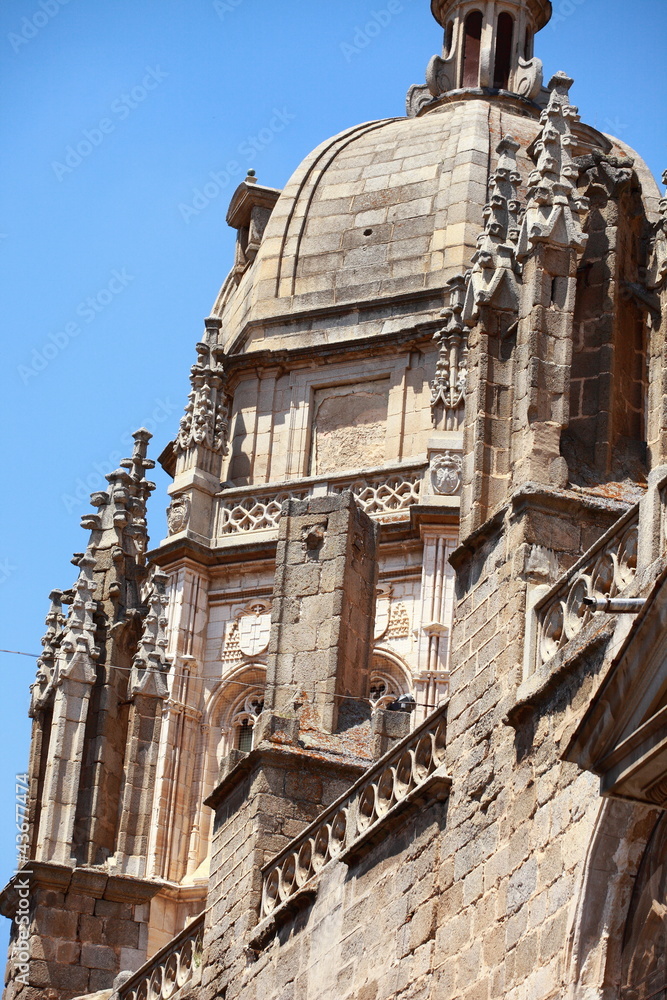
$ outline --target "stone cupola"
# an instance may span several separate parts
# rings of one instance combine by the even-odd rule
[[[535,102],[542,90],[542,62],[533,56],[533,37],[550,19],[552,11],[550,0],[431,0],[432,12],[445,31],[442,55],[433,57],[427,67],[425,88],[413,88],[421,91],[417,107],[407,109],[418,114],[429,98],[437,100],[453,92],[470,91],[503,91]]]

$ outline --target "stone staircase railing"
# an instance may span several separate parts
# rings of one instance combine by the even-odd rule
[[[201,973],[203,935],[205,918],[205,912],[197,917],[178,935],[146,963],[121,987],[113,994],[113,1000],[169,1000],[184,986]]]
[[[586,597],[604,598],[613,597],[624,592],[634,579],[637,566],[639,504],[635,504],[563,577],[535,604],[536,627],[535,632],[535,647],[532,654],[532,671],[549,661],[567,642],[573,640],[593,614],[590,608],[583,602]]]
[[[351,862],[385,835],[399,815],[408,807],[422,806],[433,800],[444,800],[449,794],[451,780],[443,769],[446,741],[446,704],[437,709],[413,732],[382,758],[341,797],[329,807],[279,854],[263,868],[262,920],[276,918],[280,910],[288,914],[298,896],[312,898],[316,887],[316,876],[327,863],[336,859]]]

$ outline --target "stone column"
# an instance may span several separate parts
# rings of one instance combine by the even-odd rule
[[[294,715],[296,704],[312,710],[316,717],[315,724],[330,733],[334,733],[354,700],[368,697],[370,652],[372,645],[375,607],[377,526],[357,505],[351,492],[345,491],[339,495],[287,501],[283,508],[277,552],[265,709],[280,715]]]

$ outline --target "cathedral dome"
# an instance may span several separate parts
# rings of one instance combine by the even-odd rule
[[[519,197],[524,198],[528,179],[535,166],[532,146],[542,127],[541,117],[550,92],[542,86],[542,65],[532,54],[532,36],[551,16],[549,0],[492,0],[482,16],[470,0],[432,0],[433,15],[446,28],[442,57],[434,56],[427,69],[427,84],[409,89],[407,117],[368,122],[349,129],[321,144],[301,163],[282,192],[258,184],[254,176],[248,176],[234,195],[227,221],[239,231],[236,264],[216,301],[212,316],[222,319],[226,350],[253,349],[287,343],[286,318],[318,310],[341,310],[366,303],[408,301],[412,313],[442,288],[453,275],[469,267],[484,220],[491,171],[496,168],[498,141],[510,134],[518,144]],[[633,158],[647,198],[657,207],[658,189],[646,165],[622,143],[572,118],[573,157],[598,152]],[[501,81],[497,64],[503,61],[503,23],[511,35],[505,41],[510,47]]]

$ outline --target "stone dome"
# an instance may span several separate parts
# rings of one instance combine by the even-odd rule
[[[274,205],[252,264],[244,270],[238,283],[229,276],[218,297],[212,314],[222,320],[227,348],[235,349],[242,342],[245,350],[278,345],[288,336],[284,321],[322,310],[352,308],[384,302],[400,312],[402,299],[411,312],[445,286],[451,276],[468,268],[483,224],[489,177],[497,162],[496,144],[508,133],[518,141],[517,163],[523,197],[534,162],[528,152],[540,129],[540,108],[517,97],[462,93],[440,101],[416,117],[382,120],[355,126],[324,142],[305,158],[280,194],[274,191]],[[653,212],[660,195],[650,171],[637,155],[621,142],[579,122],[572,125],[576,143],[573,154],[579,156],[595,150],[618,156],[631,155]],[[236,193],[260,195],[264,190],[250,177]]]

